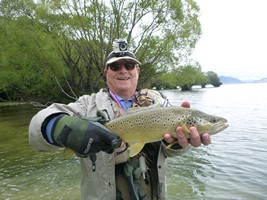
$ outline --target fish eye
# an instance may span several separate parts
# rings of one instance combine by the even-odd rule
[[[217,121],[217,119],[215,118],[211,118],[210,122],[212,123],[216,123]]]

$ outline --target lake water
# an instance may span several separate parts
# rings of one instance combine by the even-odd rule
[[[212,144],[193,149],[182,156],[169,159],[169,168],[167,176],[168,186],[168,199],[199,200],[231,200],[260,200],[267,199],[267,91],[267,84],[237,84],[235,85],[223,85],[218,88],[195,89],[190,92],[181,92],[177,90],[167,90],[163,91],[173,105],[180,105],[182,101],[186,100],[190,102],[192,107],[208,113],[224,117],[229,120],[229,128],[212,137]],[[38,199],[65,200],[74,200],[79,199],[80,171],[79,158],[64,159],[61,150],[47,153],[35,153],[28,144],[28,125],[31,118],[37,111],[34,107],[27,105],[0,107],[0,199],[7,200],[34,200]]]

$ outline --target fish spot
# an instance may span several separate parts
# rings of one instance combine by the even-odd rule
[[[187,123],[189,126],[193,126],[197,124],[198,124],[198,122],[197,118],[193,117],[192,117],[188,119]]]

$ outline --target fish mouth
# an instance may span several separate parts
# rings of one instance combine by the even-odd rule
[[[218,133],[224,130],[229,127],[229,125],[227,121],[226,122],[214,124],[212,130],[211,129],[208,133],[211,135]]]
[[[229,123],[223,123],[222,126],[222,130],[223,130],[229,127]]]

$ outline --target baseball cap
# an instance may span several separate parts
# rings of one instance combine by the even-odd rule
[[[131,60],[141,65],[140,61],[138,61],[133,53],[127,50],[127,44],[125,40],[121,39],[118,39],[113,42],[113,51],[109,54],[107,58],[106,65],[107,67],[107,65],[120,60]]]

